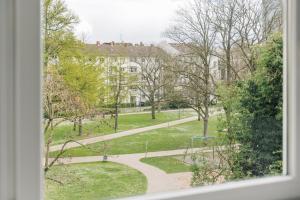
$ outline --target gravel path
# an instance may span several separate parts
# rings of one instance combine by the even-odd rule
[[[144,114],[149,114],[152,112],[150,111],[142,111],[140,112],[132,112],[124,113],[120,113],[119,116],[122,115],[129,115]],[[189,112],[195,112],[196,115],[196,113],[193,109],[187,108],[185,109],[181,109],[180,112],[183,114]],[[172,110],[162,110],[159,112],[163,113],[174,112],[178,112],[180,111],[174,109]]]
[[[148,152],[147,155],[144,153],[131,154],[117,155],[113,155],[108,157],[108,161],[123,164],[133,168],[139,171],[144,174],[147,178],[148,186],[147,193],[155,193],[190,188],[190,184],[192,176],[191,172],[178,173],[168,174],[160,169],[142,162],[139,160],[145,157],[159,157],[166,156],[181,155],[187,153],[191,153],[196,151],[209,152],[213,151],[206,147],[203,148],[197,148],[186,150],[188,149],[182,149],[166,151],[152,152]],[[92,162],[102,161],[104,156],[91,156],[89,157],[81,157],[63,158],[59,159],[58,163],[63,164],[85,163]]]

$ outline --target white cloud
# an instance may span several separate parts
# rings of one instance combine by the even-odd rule
[[[188,0],[65,0],[68,6],[82,21],[78,29],[89,34],[89,42],[94,42],[98,40],[102,42],[105,41],[118,41],[122,40],[132,42],[136,42],[143,41],[147,43],[162,41],[161,34],[167,27],[169,23],[173,19],[175,10],[180,6],[186,3]]]
[[[82,18],[80,18],[80,23],[75,27],[75,31],[76,35],[79,39],[84,39],[89,41],[93,35],[93,29],[91,24],[86,20]]]

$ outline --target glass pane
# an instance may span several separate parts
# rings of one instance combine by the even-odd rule
[[[44,0],[43,28],[44,46],[43,99],[45,146],[44,150],[45,194],[46,200],[108,199],[172,191],[247,179],[278,175],[282,175],[283,97],[282,99],[283,73],[282,9],[280,0],[101,0]]]

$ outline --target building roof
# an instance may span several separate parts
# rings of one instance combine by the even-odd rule
[[[140,44],[124,43],[115,43],[113,42],[100,44],[98,41],[96,44],[86,44],[86,47],[88,51],[99,54],[103,56],[112,57],[145,57],[151,55],[155,53],[163,53],[164,51],[160,48],[156,46],[152,45],[147,45],[147,46],[141,43]]]

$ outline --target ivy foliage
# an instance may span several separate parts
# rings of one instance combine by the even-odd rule
[[[274,173],[274,168],[279,174],[282,167],[271,167],[282,161],[282,109],[283,101],[282,97],[283,73],[283,43],[281,34],[275,34],[263,45],[260,48],[260,55],[258,59],[258,67],[256,72],[252,77],[245,81],[238,83],[236,88],[238,96],[234,109],[233,132],[236,142],[240,144],[240,149],[235,163],[233,172],[236,178],[242,178],[246,176],[263,176],[269,174]]]

